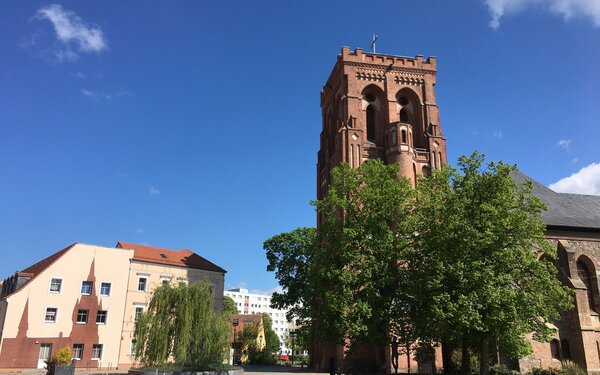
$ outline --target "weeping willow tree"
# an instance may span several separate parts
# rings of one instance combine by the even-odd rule
[[[223,363],[228,356],[229,336],[229,331],[226,317],[214,311],[211,287],[206,281],[194,283],[188,286],[183,283],[176,287],[165,285],[155,289],[147,310],[141,315],[136,323],[134,337],[136,343],[135,352],[135,357],[143,366],[159,366],[171,362],[178,366],[196,369],[210,365]]]

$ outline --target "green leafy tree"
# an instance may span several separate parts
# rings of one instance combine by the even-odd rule
[[[263,244],[268,262],[267,270],[273,272],[284,292],[276,292],[272,294],[271,306],[278,309],[290,308],[289,317],[296,316],[303,320],[312,320],[315,290],[318,286],[315,279],[315,262],[317,237],[315,228],[302,227],[289,232],[279,234],[268,239]]]
[[[142,314],[136,324],[134,336],[137,344],[135,350],[136,357],[142,364],[154,366],[163,365],[173,358],[176,365],[188,368],[199,369],[210,365],[223,363],[228,354],[229,336],[229,330],[226,315],[214,312],[211,286],[205,281],[194,283],[188,286],[182,283],[176,287],[165,285],[155,289],[147,311]]]
[[[322,288],[318,275],[317,258],[317,234],[315,228],[300,227],[290,232],[278,234],[265,241],[263,245],[268,261],[267,271],[273,271],[284,292],[277,292],[272,294],[271,306],[278,309],[289,309],[287,316],[288,320],[294,319],[298,328],[302,327],[307,333],[311,329],[315,336],[322,324],[317,318],[318,307],[322,301],[319,297],[319,292]]]
[[[414,206],[414,192],[408,179],[398,175],[398,165],[385,165],[379,160],[367,162],[355,169],[345,165],[334,168],[327,196],[315,204],[323,219],[320,230],[318,267],[320,279],[325,281],[325,289],[321,290],[323,298],[323,318],[327,326],[334,328],[330,333],[340,342],[345,338],[350,339],[351,345],[364,342],[377,344],[382,350],[388,343],[388,332],[391,315],[404,277],[403,260],[412,242],[412,223],[411,212]]]
[[[449,339],[462,341],[463,363],[468,363],[468,349],[473,346],[479,350],[480,374],[488,374],[491,344],[514,359],[529,354],[532,348],[524,335],[531,333],[536,340],[549,340],[553,330],[547,323],[560,318],[559,313],[571,306],[571,292],[556,279],[557,270],[551,262],[556,257],[555,250],[544,237],[544,224],[539,217],[545,208],[542,202],[531,194],[531,184],[518,184],[510,175],[517,168],[501,163],[490,163],[483,169],[484,157],[476,152],[470,157],[460,157],[457,170],[448,167],[419,182],[417,190],[417,204],[413,213],[416,223],[417,236],[407,263],[408,275],[405,285],[408,293],[401,296],[406,304],[408,314],[420,340],[438,341]]]
[[[280,351],[281,347],[281,343],[279,338],[277,334],[274,330],[272,326],[272,319],[268,313],[262,313],[264,330],[265,338],[265,344],[264,351],[269,354],[276,354]]]
[[[227,315],[233,315],[238,314],[238,310],[235,302],[232,298],[228,296],[224,296],[223,299],[223,313]]]

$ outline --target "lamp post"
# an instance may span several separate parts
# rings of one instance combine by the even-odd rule
[[[292,339],[292,355],[291,360],[293,366],[294,364],[294,359],[295,345],[295,341],[296,331],[293,330],[289,332],[289,334]]]
[[[232,344],[233,350],[233,365],[237,364],[236,363],[236,356],[237,332],[237,328],[239,324],[239,320],[238,319],[234,319],[232,323],[234,331],[233,334],[233,340]]]

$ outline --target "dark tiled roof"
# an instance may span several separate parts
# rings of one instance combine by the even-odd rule
[[[133,260],[144,261],[155,263],[172,265],[191,268],[225,273],[225,270],[204,258],[187,249],[183,249],[179,251],[166,249],[143,245],[123,242],[118,242],[116,246],[118,248],[130,249],[134,250]]]
[[[528,180],[532,182],[533,190],[533,194],[542,200],[547,205],[547,211],[542,214],[542,218],[547,226],[554,226],[595,229],[600,229],[600,196],[564,193],[557,193],[519,171],[513,173],[513,178],[518,182],[524,182]]]

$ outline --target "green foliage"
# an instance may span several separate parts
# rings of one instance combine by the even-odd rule
[[[275,276],[285,292],[281,293],[277,292],[273,293],[271,303],[274,308],[281,309],[291,307],[290,316],[297,316],[301,319],[310,320],[314,314],[314,294],[316,287],[314,275],[315,269],[316,243],[317,237],[315,228],[298,228],[290,232],[279,234],[270,238],[264,242],[263,247],[266,252],[266,256],[269,263],[267,267],[267,271],[275,271]]]
[[[510,370],[506,365],[502,364],[498,364],[496,365],[490,366],[489,373],[491,375],[517,375],[521,374],[519,372],[514,370]]]
[[[72,357],[72,351],[70,347],[69,346],[65,346],[57,351],[55,355],[52,358],[49,363],[50,365],[61,366],[67,365],[71,363]]]
[[[347,337],[352,345],[363,342],[375,343],[382,347],[388,342],[388,327],[404,275],[402,259],[411,245],[413,232],[411,212],[414,206],[414,191],[409,180],[398,175],[397,165],[385,165],[377,159],[363,164],[357,170],[345,165],[333,168],[328,194],[323,200],[315,202],[319,214],[322,218],[318,242],[321,249],[318,253],[316,278],[319,282],[318,295],[322,300],[318,308],[323,327],[317,332],[323,339],[341,343]]]
[[[586,372],[576,363],[570,360],[563,360],[561,364],[561,369],[563,373],[563,375],[586,375]]]
[[[228,315],[233,315],[238,314],[238,311],[235,302],[231,297],[227,296],[223,296],[223,314]]]
[[[389,343],[389,333],[397,338],[401,348],[414,341],[429,343],[453,340],[481,351],[480,358],[488,358],[488,349],[492,346],[515,358],[529,354],[532,348],[524,335],[531,333],[537,341],[549,340],[553,331],[548,322],[561,318],[559,312],[571,307],[571,292],[557,281],[557,271],[552,262],[556,257],[556,251],[544,237],[545,226],[540,216],[545,208],[542,202],[531,194],[532,184],[518,184],[510,175],[517,168],[500,162],[484,165],[484,157],[476,152],[470,157],[460,157],[457,169],[447,167],[418,182],[414,190],[408,180],[398,176],[397,165],[385,165],[379,161],[370,161],[355,169],[342,165],[333,169],[327,197],[315,202],[321,225],[317,234],[313,228],[301,228],[272,237],[263,244],[269,261],[268,271],[274,271],[285,292],[273,297],[274,307],[292,307],[291,314],[298,317],[298,325],[311,327],[310,335],[322,341],[345,343],[344,339],[350,339],[350,350],[355,343],[369,342],[383,347]],[[489,361],[481,361],[482,375],[487,373]]]
[[[562,368],[544,368],[546,369],[539,368],[535,368],[529,373],[527,374],[532,375],[564,375],[563,372]]]
[[[495,341],[499,350],[515,358],[530,354],[531,348],[524,335],[531,332],[536,340],[548,340],[553,331],[547,323],[560,317],[559,312],[571,307],[571,292],[556,279],[557,270],[550,261],[556,257],[555,250],[544,237],[544,225],[540,217],[544,204],[531,194],[531,184],[520,185],[509,175],[517,168],[501,163],[490,163],[483,169],[483,156],[475,152],[470,158],[462,157],[458,163],[459,171],[448,167],[419,182],[417,190],[418,203],[414,212],[418,233],[413,250],[408,259],[410,277],[406,286],[408,293],[404,296],[410,320],[417,329],[419,337],[435,341],[443,339],[466,339],[482,351],[481,358],[485,358],[491,340]],[[487,361],[481,361],[482,371],[487,367]]]
[[[188,368],[198,368],[217,363],[222,363],[228,355],[229,333],[227,317],[214,311],[210,286],[207,281],[192,283],[189,287],[183,283],[174,288],[169,285],[163,285],[155,290],[146,312],[142,314],[136,324],[134,336],[137,343],[135,350],[135,357],[144,365],[157,366],[166,364],[172,356],[176,365]]]
[[[263,320],[263,324],[265,336],[265,344],[264,352],[271,354],[277,354],[281,347],[281,343],[279,338],[277,334],[272,327],[272,319],[268,313],[262,313]]]

